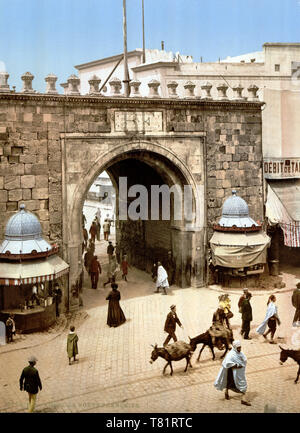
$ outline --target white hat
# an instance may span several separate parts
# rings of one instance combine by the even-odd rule
[[[235,349],[238,349],[236,348],[241,347],[241,344],[239,340],[234,340],[232,344]]]

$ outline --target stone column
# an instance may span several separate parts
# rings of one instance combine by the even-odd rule
[[[23,81],[23,88],[21,92],[26,93],[35,93],[35,92],[32,88],[32,82],[34,78],[34,76],[29,72],[27,72],[21,76],[21,78]]]
[[[238,84],[233,87],[234,95],[234,100],[244,100],[243,95],[242,97],[242,92],[244,88],[240,85],[242,84]]]
[[[131,89],[130,94],[130,96],[135,97],[139,97],[141,96],[139,88],[140,88],[141,82],[138,80],[132,80],[129,84]]]
[[[252,85],[250,85],[247,90],[249,94],[248,101],[258,101],[259,99],[257,93],[257,91],[260,89],[254,84]]]
[[[94,74],[88,82],[90,86],[89,93],[91,95],[99,96],[100,94],[99,87],[101,80],[98,76],[95,75]]]
[[[205,82],[202,86],[201,84],[201,89],[205,92],[205,96],[204,94],[203,98],[208,99],[212,99],[211,93],[212,85],[210,82]]]
[[[227,93],[228,85],[227,85],[224,83],[219,83],[221,84],[217,85],[218,95],[218,99],[221,100],[227,100],[228,98]]]
[[[179,84],[175,81],[172,81],[167,83],[168,93],[169,97],[174,98],[178,98],[178,96],[176,92],[178,85]]]
[[[9,77],[9,74],[6,72],[0,72],[0,92],[9,92],[10,90],[9,86],[7,82]]]
[[[185,97],[188,98],[195,98],[194,90],[195,90],[196,85],[191,81],[187,81],[184,85],[185,93]]]
[[[157,80],[153,79],[148,83],[149,91],[149,97],[160,97],[159,92],[158,94],[158,89],[160,85],[160,82]]]
[[[111,94],[112,96],[117,95],[121,95],[122,83],[120,79],[116,77],[113,77],[109,82],[110,87],[111,85]]]
[[[46,93],[49,94],[57,94],[58,92],[55,87],[57,79],[57,76],[53,74],[48,74],[45,79],[46,83]]]
[[[80,91],[79,91],[78,87],[80,84],[80,80],[76,75],[72,74],[68,79],[67,81],[68,83],[68,94],[71,95],[80,95]]]

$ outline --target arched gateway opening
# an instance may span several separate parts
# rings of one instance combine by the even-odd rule
[[[202,285],[203,278],[204,254],[203,248],[204,242],[203,224],[204,202],[193,178],[188,168],[174,153],[162,146],[147,142],[139,142],[119,146],[96,160],[78,184],[72,196],[72,200],[68,208],[70,217],[69,258],[71,269],[73,264],[73,284],[77,278],[82,268],[82,257],[81,253],[82,237],[81,223],[83,204],[90,186],[101,172],[106,171],[111,179],[116,192],[116,213],[115,218],[116,240],[120,246],[122,253],[126,253],[131,264],[140,269],[150,272],[153,262],[159,260],[165,263],[170,250],[176,264],[176,269],[174,279],[176,284],[181,287],[196,286]],[[157,202],[155,192],[159,195],[159,206]]]

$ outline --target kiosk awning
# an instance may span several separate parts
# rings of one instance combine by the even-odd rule
[[[212,253],[212,262],[214,266],[218,266],[234,268],[248,267],[253,265],[266,263],[267,248],[270,243],[270,238],[263,232],[237,233],[215,232],[210,240],[210,242]]]
[[[283,231],[284,235],[284,245],[292,247],[300,247],[300,179],[290,179],[292,180],[268,181],[266,209],[266,215],[270,224],[272,225],[279,224]]]
[[[15,285],[36,283],[44,281],[50,281],[59,277],[69,272],[69,265],[62,259],[58,256],[54,255],[42,260],[36,260],[32,261],[28,260],[23,262],[0,262],[0,284],[5,285]]]

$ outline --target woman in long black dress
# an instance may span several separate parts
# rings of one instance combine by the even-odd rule
[[[106,300],[109,300],[108,311],[107,322],[108,326],[112,327],[116,327],[119,326],[125,322],[126,320],[125,316],[120,306],[119,301],[121,299],[120,292],[116,289],[118,289],[118,284],[113,283],[112,285],[111,283],[112,290],[106,298]]]

